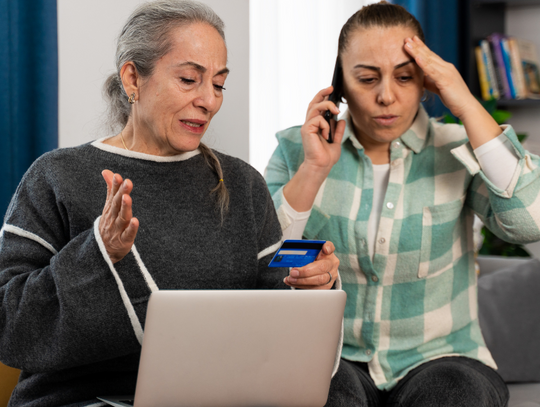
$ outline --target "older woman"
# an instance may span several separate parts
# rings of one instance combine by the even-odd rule
[[[422,30],[417,20],[402,7],[383,2],[361,8],[342,28],[338,48],[348,113],[334,128],[335,143],[326,143],[329,127],[322,115],[327,109],[337,115],[338,109],[327,97],[333,88],[321,90],[309,105],[305,124],[277,133],[279,144],[267,168],[267,179],[286,237],[331,239],[336,246],[336,253],[341,262],[340,274],[347,297],[344,344],[340,369],[332,381],[328,406],[504,406],[508,397],[506,386],[495,371],[495,364],[484,342],[478,323],[472,228],[474,212],[497,236],[515,242],[532,242],[540,239],[540,159],[523,150],[511,126],[499,127],[473,96],[455,68],[430,51],[424,43]],[[430,120],[420,104],[425,89],[435,92],[453,114],[462,120],[463,126],[442,124]]]
[[[104,394],[132,394],[134,390],[147,303],[150,293],[159,289],[239,289],[300,287],[330,289],[337,277],[337,262],[331,243],[327,242],[319,259],[288,277],[286,270],[266,267],[283,237],[266,183],[256,171],[241,160],[215,152],[199,142],[221,105],[228,68],[222,21],[210,8],[198,3],[170,0],[142,5],[131,15],[118,40],[117,71],[107,80],[106,89],[119,134],[78,147],[53,151],[39,158],[26,173],[8,209],[0,240],[0,359],[8,365],[22,369],[20,380],[11,398],[10,406],[68,406],[100,405],[94,397]]]

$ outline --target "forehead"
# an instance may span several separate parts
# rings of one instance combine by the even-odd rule
[[[361,63],[367,65],[381,67],[389,66],[393,67],[412,58],[404,49],[404,40],[409,37],[413,37],[415,33],[411,28],[402,26],[394,26],[392,27],[375,27],[358,29],[352,33],[349,43],[342,56],[344,64],[351,63],[356,64]]]
[[[214,68],[221,69],[225,67],[227,62],[227,51],[225,43],[223,39],[215,28],[205,23],[194,23],[184,26],[176,27],[170,31],[169,35],[171,43],[171,48],[169,52],[163,59],[167,60],[172,63],[179,63],[188,61],[197,63],[209,69]]]

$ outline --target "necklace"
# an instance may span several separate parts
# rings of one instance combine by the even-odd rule
[[[126,150],[131,151],[126,145],[123,137],[123,129],[121,132],[121,138],[123,145]]]

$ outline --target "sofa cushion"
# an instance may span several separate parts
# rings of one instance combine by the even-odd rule
[[[540,382],[540,260],[533,259],[508,268],[505,268],[480,277],[478,281],[479,323],[488,348],[491,352],[498,366],[498,372],[506,382]]]
[[[512,384],[508,385],[510,396],[508,407],[540,407],[540,383],[521,383],[517,384]]]

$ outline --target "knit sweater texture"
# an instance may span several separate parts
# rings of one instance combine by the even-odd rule
[[[282,282],[288,270],[266,267],[281,241],[281,230],[268,189],[259,173],[241,160],[216,152],[223,169],[225,184],[230,194],[230,205],[223,222],[211,191],[220,182],[198,151],[171,157],[157,157],[115,148],[97,141],[77,147],[55,150],[40,157],[25,174],[7,211],[0,238],[0,361],[23,371],[8,406],[76,406],[99,405],[95,397],[101,395],[134,393],[148,298],[151,292],[160,289],[264,289],[287,288]],[[134,246],[125,258],[113,265],[106,254],[99,232],[98,225],[106,197],[106,185],[101,174],[105,168],[133,181],[133,214],[141,222]]]

